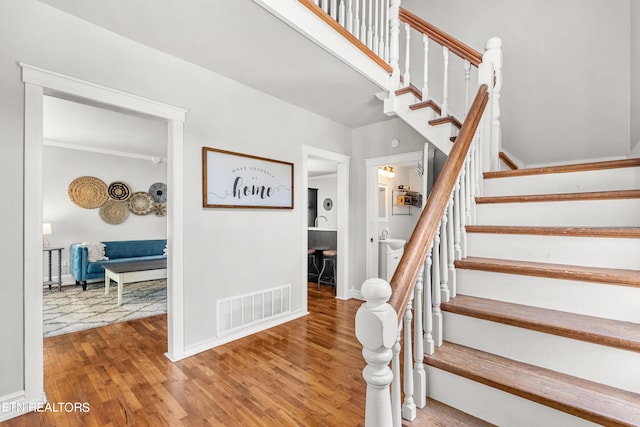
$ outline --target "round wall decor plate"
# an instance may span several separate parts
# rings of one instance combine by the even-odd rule
[[[129,214],[129,210],[126,202],[119,200],[108,200],[104,205],[100,207],[99,214],[102,220],[107,223],[115,225],[123,223],[127,219]]]
[[[108,194],[111,199],[123,201],[128,199],[131,195],[131,191],[129,187],[126,183],[119,181],[111,183],[108,187]]]
[[[109,197],[106,184],[101,180],[97,178],[89,176],[83,176],[73,180],[69,185],[68,190],[68,194],[71,201],[78,206],[87,209],[93,209],[98,208],[105,204]]]
[[[167,184],[158,182],[151,185],[149,189],[149,193],[153,198],[156,203],[165,203],[167,200]]]
[[[164,217],[167,213],[167,210],[166,203],[155,203],[153,210],[156,216]]]
[[[146,215],[150,213],[153,209],[154,201],[152,197],[149,193],[145,192],[134,192],[130,197],[128,201],[129,210],[133,213],[137,215]]]

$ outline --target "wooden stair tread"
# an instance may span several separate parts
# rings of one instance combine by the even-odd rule
[[[583,171],[598,170],[631,167],[636,167],[640,166],[640,158],[634,159],[627,159],[610,161],[594,162],[570,165],[555,166],[513,170],[503,171],[486,172],[482,175],[487,179],[496,178],[533,175],[560,173],[578,172]]]
[[[434,119],[429,121],[429,125],[436,126],[441,124],[450,123],[459,129],[463,126],[462,125],[454,116],[444,116],[446,117],[442,117]]]
[[[500,226],[478,225],[467,225],[465,230],[469,233],[506,234],[537,235],[558,236],[589,237],[630,238],[640,238],[640,227],[545,227],[523,226]]]
[[[425,108],[429,108],[433,109],[439,116],[441,113],[441,108],[434,101],[430,100],[410,105],[409,108],[411,110],[417,110]]]
[[[410,93],[414,95],[417,99],[422,99],[422,95],[421,91],[412,84],[409,85],[409,86],[399,89],[395,92],[396,96],[399,96]]]
[[[640,287],[640,271],[632,270],[569,265],[526,261],[477,257],[468,257],[464,259],[455,261],[455,268],[496,272],[500,273],[513,274],[581,281],[602,283],[625,286]]]
[[[484,204],[495,203],[551,202],[562,201],[597,200],[627,199],[640,198],[640,190],[619,190],[615,191],[601,191],[591,192],[569,193],[545,194],[520,195],[502,196],[488,196],[476,198],[476,203]]]
[[[446,342],[442,347],[437,348],[435,353],[424,358],[426,364],[492,387],[502,390],[590,421],[609,426],[637,426],[640,419],[640,395],[527,364],[466,347]]]
[[[423,409],[417,411],[416,419],[411,422],[404,420],[402,426],[413,427],[430,427],[434,426],[459,427],[492,427],[494,425],[460,411],[452,407],[427,397],[427,406]]]
[[[546,333],[578,340],[636,352],[640,352],[640,324],[572,313],[549,309],[463,295],[459,295],[448,302],[441,305],[441,310],[449,312]]]

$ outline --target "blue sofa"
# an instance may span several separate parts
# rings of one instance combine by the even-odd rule
[[[88,262],[88,248],[79,243],[70,244],[70,272],[76,281],[76,285],[81,284],[86,291],[87,280],[96,279],[104,279],[104,265],[126,261],[137,261],[161,259],[165,258],[164,251],[167,243],[166,239],[161,239],[157,240],[138,240],[102,242],[105,246],[105,256],[109,259],[92,262]]]

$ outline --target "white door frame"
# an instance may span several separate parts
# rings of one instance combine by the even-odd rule
[[[337,272],[336,299],[349,299],[348,291],[349,263],[349,182],[350,156],[311,146],[303,145],[302,150],[303,154],[302,171],[302,208],[306,209],[308,202],[308,158],[313,157],[337,162],[337,198],[335,206],[337,207],[337,249],[338,253],[337,260],[338,267]],[[301,254],[305,254],[303,266],[307,261],[306,257],[308,246],[308,224],[306,215],[302,215],[303,238]],[[305,286],[303,307],[307,312],[307,286]],[[307,284],[307,270],[303,268],[303,283]]]
[[[366,279],[378,277],[378,190],[378,168],[386,165],[413,162],[423,162],[423,151],[416,151],[414,152],[405,153],[373,158],[365,159],[366,169],[366,247],[365,261],[366,265],[365,269]]]
[[[45,402],[44,386],[43,351],[42,237],[41,232],[43,217],[43,95],[75,97],[85,101],[149,115],[166,121],[168,150],[167,161],[167,185],[172,191],[167,206],[167,217],[168,275],[167,279],[168,303],[168,351],[165,355],[173,362],[184,357],[183,259],[183,191],[174,191],[183,188],[183,126],[186,114],[186,110],[26,64],[20,63],[25,90],[24,144],[24,351],[25,399],[29,402]]]

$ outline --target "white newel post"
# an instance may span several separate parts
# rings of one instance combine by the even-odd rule
[[[499,170],[499,155],[501,142],[500,109],[500,99],[502,87],[502,65],[503,61],[502,52],[502,43],[500,38],[494,37],[488,40],[485,44],[485,51],[483,55],[483,60],[478,69],[478,78],[479,84],[487,84],[489,92],[489,101],[482,127],[482,171],[495,171]]]
[[[391,287],[386,281],[376,278],[365,280],[362,286],[361,291],[365,301],[358,310],[355,321],[356,336],[363,347],[363,355],[367,364],[363,371],[363,377],[367,383],[365,411],[365,427],[388,427],[392,425],[392,413],[390,393],[390,387],[393,377],[389,364],[392,358],[392,348],[395,344],[398,332],[398,318],[396,312],[387,302],[391,294]]]

